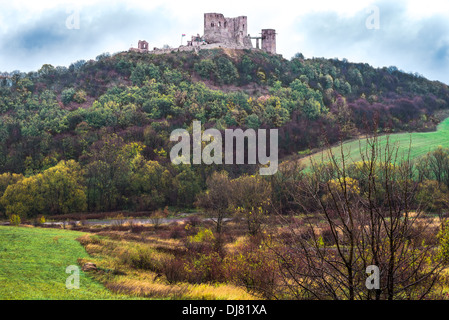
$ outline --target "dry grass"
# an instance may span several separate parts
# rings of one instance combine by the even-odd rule
[[[78,239],[92,258],[79,263],[92,262],[96,264],[98,270],[91,273],[94,278],[105,284],[107,288],[116,293],[132,295],[143,298],[166,299],[204,299],[247,300],[258,299],[260,292],[250,293],[251,286],[245,287],[243,279],[259,282],[265,286],[267,277],[275,266],[270,264],[276,259],[263,250],[265,243],[260,238],[247,235],[243,224],[231,221],[226,224],[225,233],[218,243],[193,243],[200,246],[192,246],[188,239],[205,227],[204,223],[200,226],[187,228],[182,224],[164,225],[157,229],[146,225],[138,232],[132,230],[132,225],[127,228],[116,229],[108,227],[95,230],[95,234],[87,234]],[[313,227],[316,236],[321,236],[327,246],[335,246],[334,240],[329,235],[329,227],[318,217],[304,215],[275,225],[270,231],[269,236],[263,240],[270,241],[270,245],[288,246],[295,243],[297,237],[308,241],[312,237],[310,228]],[[437,216],[424,215],[418,218],[412,231],[412,236],[427,243],[435,241],[441,222]],[[179,229],[179,237],[171,238],[174,229]]]
[[[185,250],[181,245],[182,241],[173,239],[161,239],[152,234],[146,235],[136,235],[128,232],[112,231],[103,231],[95,235],[87,234],[77,239],[85,248],[87,252],[91,255],[92,259],[78,261],[82,265],[87,262],[94,262],[99,270],[90,274],[95,278],[104,283],[107,288],[115,293],[132,295],[138,297],[165,299],[198,299],[251,300],[257,298],[241,288],[233,285],[224,283],[210,284],[206,283],[196,284],[181,282],[170,283],[161,271],[163,264],[174,258],[173,252],[181,252]],[[240,243],[244,241],[244,237],[240,237],[229,248],[234,248]]]

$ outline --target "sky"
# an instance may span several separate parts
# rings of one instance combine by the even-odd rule
[[[137,47],[138,40],[147,40],[150,48],[166,45],[177,47],[192,35],[203,34],[203,14],[207,12],[223,13],[225,17],[248,16],[248,33],[252,35],[260,34],[261,29],[277,29],[277,52],[288,60],[300,51],[306,58],[319,57],[345,59],[351,62],[364,62],[376,67],[394,66],[406,72],[418,73],[431,80],[436,80],[449,84],[449,0],[404,0],[394,1],[376,0],[356,1],[334,0],[279,0],[273,1],[223,0],[219,1],[203,0],[159,0],[135,1],[102,0],[54,1],[0,0],[0,71],[36,71],[44,64],[68,67],[73,61],[94,59],[103,52],[114,53],[127,50],[131,47]]]

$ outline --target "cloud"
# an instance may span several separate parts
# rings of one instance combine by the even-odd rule
[[[431,79],[438,79],[449,84],[449,40],[448,36],[449,26],[449,20],[447,16],[436,14],[424,18],[410,19],[407,9],[403,2],[392,3],[384,1],[375,3],[379,11],[380,22],[379,29],[368,29],[365,24],[371,13],[363,10],[352,16],[341,16],[332,11],[311,13],[298,20],[295,26],[295,32],[302,32],[303,39],[300,45],[306,57],[315,56],[347,58],[349,61],[364,62],[380,67],[394,65],[408,72],[418,72]]]
[[[65,7],[58,7],[45,11],[26,24],[17,25],[6,34],[0,36],[0,41],[3,45],[0,51],[0,69],[16,69],[35,70],[45,63],[56,65],[67,65],[77,60],[95,58],[98,54],[108,51],[114,52],[128,49],[132,44],[136,47],[138,39],[151,38],[155,41],[159,39],[163,40],[163,33],[157,31],[163,26],[167,33],[172,32],[172,25],[169,20],[169,15],[161,8],[157,8],[149,12],[129,9],[122,4],[108,8],[93,6],[87,6],[79,9],[69,10]],[[74,24],[73,14],[79,15],[79,25]]]

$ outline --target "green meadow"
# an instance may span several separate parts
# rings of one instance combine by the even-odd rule
[[[447,118],[437,126],[437,130],[432,132],[423,132],[403,133],[384,135],[378,137],[379,147],[382,151],[388,142],[390,145],[398,148],[398,156],[406,157],[410,151],[410,159],[415,160],[423,156],[430,151],[434,150],[440,146],[445,147],[449,147],[449,118]],[[361,152],[364,153],[368,146],[368,141],[364,138],[349,141],[342,144],[344,157],[346,161],[353,162],[361,161],[362,157]],[[300,160],[303,164],[308,165],[312,159],[314,162],[327,161],[330,150],[323,150]],[[331,148],[332,153],[338,158],[341,158],[341,146],[339,145]]]
[[[23,227],[16,227],[0,226],[0,299],[61,299],[116,299],[121,297],[110,292],[101,284],[88,276],[80,270],[80,289],[66,289],[66,280],[71,274],[66,273],[66,268],[71,265],[77,265],[77,258],[87,258],[88,254],[76,239],[84,234],[79,232],[64,230]]]

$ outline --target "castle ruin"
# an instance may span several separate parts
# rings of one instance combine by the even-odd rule
[[[274,29],[262,29],[262,50],[272,54],[276,54],[276,34]]]
[[[130,51],[139,52],[143,53],[144,52],[148,52],[148,42],[144,40],[139,40],[138,43],[138,48],[130,48]]]
[[[204,38],[207,43],[220,43],[229,46],[240,46],[249,49],[253,47],[250,39],[247,33],[247,16],[241,16],[234,18],[225,18],[223,14],[215,13],[204,13]]]
[[[252,37],[247,33],[248,25],[246,16],[241,16],[233,18],[226,18],[222,13],[204,13],[204,31],[203,36],[197,35],[191,37],[186,46],[181,46],[176,49],[162,49],[154,48],[150,53],[158,54],[170,52],[174,50],[181,51],[197,51],[203,49],[223,48],[240,49],[254,49],[251,39],[256,39],[256,49],[259,49],[259,39],[262,42],[261,49],[271,54],[276,54],[276,33],[274,29],[261,29],[261,36],[256,37]],[[143,52],[148,52],[148,42],[139,40],[138,48],[130,48],[130,51]]]

